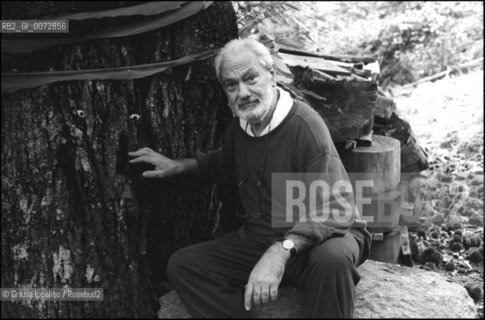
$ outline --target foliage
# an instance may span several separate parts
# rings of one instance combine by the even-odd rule
[[[285,1],[233,1],[233,5],[237,14],[238,18],[239,36],[242,38],[251,37],[255,38],[264,43],[269,47],[276,45],[281,44],[291,47],[313,51],[317,47],[310,35],[310,30],[300,21],[294,18],[293,14],[299,11],[299,3],[292,3]]]
[[[452,2],[447,3],[425,2],[408,2],[393,6],[393,11],[386,14],[390,19],[384,23],[377,39],[365,42],[360,45],[365,53],[378,54],[381,59],[381,85],[385,87],[390,84],[405,84],[452,68],[463,63],[483,56],[483,7],[480,3],[466,2],[462,3]]]
[[[235,4],[237,15],[250,17],[241,20],[240,37],[263,34],[274,40],[277,44],[292,45],[311,52],[340,55],[370,55],[378,57],[381,68],[380,86],[384,87],[395,85],[402,85],[439,72],[452,69],[460,64],[483,56],[483,4],[479,2],[426,2],[422,1],[380,2],[288,2],[238,1]],[[240,3],[252,3],[241,10]],[[258,19],[251,13],[257,10],[260,15]]]

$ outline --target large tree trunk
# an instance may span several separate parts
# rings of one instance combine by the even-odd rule
[[[146,146],[173,158],[187,157],[198,151],[204,151],[218,147],[226,123],[231,116],[214,72],[212,62],[208,61],[174,68],[150,77],[131,81],[81,81],[59,82],[32,89],[24,89],[2,96],[2,143],[1,284],[2,288],[21,287],[54,288],[68,285],[73,288],[95,287],[104,289],[104,302],[1,302],[3,317],[154,317],[159,308],[154,284],[164,279],[166,261],[175,250],[186,245],[215,237],[218,231],[218,204],[214,188],[197,190],[191,177],[150,180],[141,177],[141,172],[151,168],[145,165],[129,166],[127,152]],[[215,2],[208,8],[184,20],[158,30],[124,38],[98,40],[41,51],[36,53],[2,57],[4,72],[24,72],[118,67],[170,60],[219,47],[237,35],[235,15],[230,2]],[[22,2],[11,2],[3,19],[36,19],[66,12],[82,12],[124,6],[127,2],[87,2],[86,6],[78,2],[51,2],[47,5],[26,5]],[[72,35],[85,29],[95,30],[116,23],[130,22],[134,17],[71,23]],[[141,115],[139,120],[132,119],[131,114]]]

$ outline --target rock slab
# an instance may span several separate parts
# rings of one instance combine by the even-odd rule
[[[358,268],[361,278],[357,288],[357,294],[355,302],[354,318],[477,318],[477,311],[474,303],[463,286],[450,282],[438,273],[399,265],[368,260]],[[302,318],[302,291],[294,287],[285,287],[280,289],[278,301],[253,310],[251,315],[255,318]],[[171,291],[160,298],[161,308],[158,314],[159,318],[187,318],[191,317],[174,291]]]

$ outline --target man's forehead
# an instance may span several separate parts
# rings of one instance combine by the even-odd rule
[[[252,68],[259,69],[263,68],[262,63],[257,57],[257,56],[250,52],[246,52],[241,54],[232,56],[226,56],[223,60],[221,66],[222,66],[221,71],[223,77],[229,76],[235,73],[239,74],[240,73],[244,73]]]

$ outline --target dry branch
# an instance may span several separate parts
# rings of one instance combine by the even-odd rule
[[[476,59],[457,66],[455,66],[444,71],[431,76],[426,77],[412,83],[404,85],[398,90],[399,92],[416,86],[416,85],[431,81],[437,80],[444,77],[448,75],[454,70],[459,70],[474,67],[479,65],[483,63],[483,57]]]

